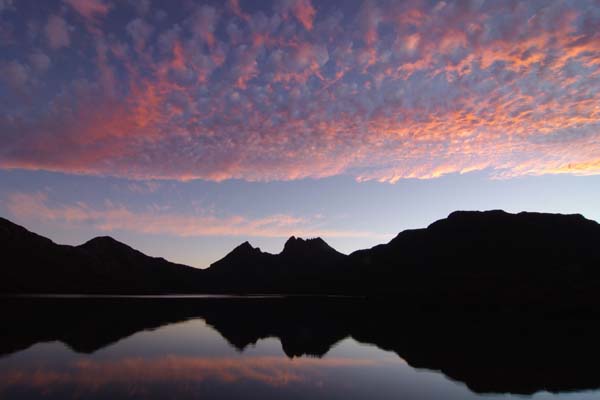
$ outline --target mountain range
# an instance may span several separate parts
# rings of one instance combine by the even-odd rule
[[[305,239],[290,237],[280,254],[269,254],[245,242],[205,270],[197,269],[148,256],[109,237],[97,237],[79,246],[60,245],[0,217],[0,249],[3,261],[0,270],[0,292],[5,293],[264,293],[297,294],[335,294],[400,297],[420,307],[482,307],[487,309],[560,306],[587,307],[598,302],[597,293],[600,288],[600,224],[582,216],[523,212],[516,214],[494,211],[457,211],[423,229],[404,230],[388,243],[345,255],[332,248],[321,238]]]

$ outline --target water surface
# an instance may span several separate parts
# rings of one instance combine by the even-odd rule
[[[413,327],[374,317],[375,311],[356,300],[260,298],[164,299],[68,299],[4,300],[2,311],[6,330],[0,349],[0,399],[116,399],[127,398],[230,399],[235,398],[322,399],[596,399],[600,397],[594,371],[583,379],[577,366],[556,366],[516,359],[511,367],[490,348],[489,360],[471,354],[463,342],[453,339],[458,349],[425,346],[418,337],[432,338],[434,325],[423,323],[422,336]],[[551,394],[542,387],[547,377],[557,371],[576,372],[577,379],[553,380],[565,388],[550,388]],[[453,326],[444,321],[447,332],[437,331],[434,335],[452,337]],[[531,376],[511,375],[510,368]],[[472,343],[474,347],[486,348],[483,338],[481,343]],[[559,351],[555,362],[565,361]],[[496,339],[488,337],[490,347]]]

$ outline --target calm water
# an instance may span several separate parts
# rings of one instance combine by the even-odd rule
[[[231,299],[208,299],[182,300],[138,301],[134,306],[123,300],[106,300],[73,304],[74,299],[51,303],[39,299],[22,305],[20,301],[4,302],[4,326],[8,328],[0,350],[0,399],[118,399],[122,398],[191,399],[269,398],[278,399],[514,399],[599,399],[600,392],[586,387],[590,385],[586,379],[579,390],[555,393],[544,392],[542,388],[534,394],[476,393],[477,388],[495,387],[489,376],[482,378],[473,372],[478,366],[467,366],[454,372],[468,382],[448,378],[444,373],[424,368],[414,369],[396,352],[382,348],[397,348],[392,335],[376,336],[370,331],[379,327],[363,327],[353,331],[352,322],[361,318],[356,304],[304,305],[300,299],[290,305],[283,300]],[[505,381],[501,367],[498,379],[510,391],[539,381],[539,377],[517,385]],[[423,359],[435,364],[436,360],[427,354]],[[458,364],[463,363],[456,354],[450,349]],[[484,373],[494,365],[482,365]]]

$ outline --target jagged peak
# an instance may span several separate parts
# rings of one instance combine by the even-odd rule
[[[293,235],[291,236],[287,239],[286,244],[292,242],[294,242],[298,240],[304,240],[301,238],[297,238]]]
[[[291,236],[286,242],[283,250],[280,254],[288,254],[295,253],[299,251],[309,251],[315,249],[327,250],[329,251],[338,252],[327,244],[322,238],[318,237],[306,239],[301,238],[293,236]]]
[[[291,246],[295,246],[296,244],[305,242],[305,240],[301,238],[293,236],[290,236],[286,241],[284,245],[284,251],[287,247],[288,248]]]
[[[256,247],[256,248],[251,245],[248,241],[245,241],[239,245],[232,250],[229,254],[245,254],[254,253],[258,252],[259,254],[261,252],[260,248]]]
[[[305,238],[298,237],[291,235],[286,242],[286,244],[289,243],[326,243],[321,237],[317,237],[304,239]]]
[[[218,269],[224,266],[227,268],[227,263],[230,262],[236,263],[240,261],[245,262],[252,259],[252,257],[259,256],[264,254],[259,247],[253,247],[248,241],[244,241],[244,242],[237,246],[221,259],[215,262],[210,265],[209,269],[213,270]]]
[[[238,248],[245,248],[254,249],[254,247],[248,242],[250,241],[244,241],[243,243],[238,246]]]

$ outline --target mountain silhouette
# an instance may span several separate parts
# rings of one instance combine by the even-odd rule
[[[503,307],[512,305],[520,307],[562,307],[563,303],[583,305],[596,303],[593,293],[600,288],[600,225],[579,215],[528,213],[510,214],[503,211],[454,212],[447,218],[435,222],[425,229],[403,231],[387,244],[350,254],[351,263],[357,270],[365,291],[373,293],[392,293],[434,304],[459,304],[472,303],[481,307]]]
[[[319,237],[310,239],[304,239],[291,236],[286,242],[283,251],[279,254],[283,257],[296,260],[310,258],[317,259],[326,259],[331,260],[335,258],[343,258],[344,254],[340,253],[327,244],[323,239]]]
[[[110,237],[98,237],[78,246],[59,245],[5,219],[0,218],[0,246],[3,266],[0,270],[0,292],[9,293],[160,293],[194,291],[202,280],[202,270],[169,262],[161,258],[150,257]]]
[[[212,264],[207,270],[207,280],[224,292],[262,293],[318,293],[324,291],[333,290],[338,273],[346,260],[347,256],[330,247],[322,238],[304,239],[292,236],[287,240],[281,253],[277,254],[270,254],[253,247],[247,242],[237,247],[222,259]]]
[[[600,225],[581,216],[522,212],[516,215],[496,210],[480,212],[464,211],[455,212],[423,229],[405,230],[387,243],[346,255],[338,252],[320,238],[306,239],[290,237],[279,254],[266,253],[246,241],[204,271],[148,256],[109,237],[95,238],[80,246],[58,245],[4,219],[0,219],[0,243],[4,260],[1,275],[0,291],[7,293],[45,292],[50,293],[236,293],[337,294],[377,296],[394,296],[395,300],[409,302],[419,307],[469,308],[490,311],[515,310],[590,309],[599,304],[596,294],[600,287]]]

